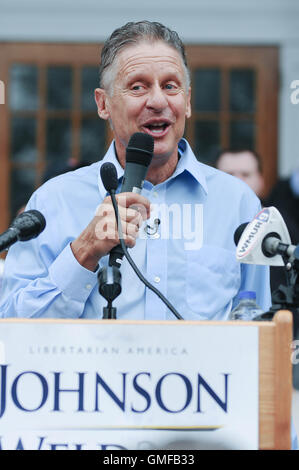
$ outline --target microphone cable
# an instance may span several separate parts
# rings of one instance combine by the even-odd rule
[[[123,235],[117,202],[115,196],[115,190],[110,190],[109,192],[111,197],[116,219],[119,238],[122,249],[126,258],[138,277],[145,285],[148,288],[155,293],[170,310],[174,314],[176,318],[180,320],[184,320],[184,318],[179,314],[175,308],[158,289],[153,286],[142,274],[136,265],[128,252],[127,248],[124,242]]]

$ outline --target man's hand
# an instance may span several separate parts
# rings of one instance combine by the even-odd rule
[[[95,216],[87,227],[71,245],[71,248],[75,257],[80,264],[87,269],[94,271],[101,257],[107,255],[112,249],[120,243],[118,235],[116,220],[112,202],[110,197],[106,197],[98,208]],[[131,193],[121,193],[116,196],[125,244],[131,248],[135,245],[138,234],[139,228],[144,221],[150,217],[150,202],[144,197],[138,194],[130,192]]]

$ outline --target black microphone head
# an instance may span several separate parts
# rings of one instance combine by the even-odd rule
[[[106,162],[101,166],[100,173],[103,184],[105,188],[108,193],[111,193],[111,191],[116,191],[118,184],[117,172],[116,168],[114,164],[110,162]]]
[[[128,145],[126,149],[126,163],[134,163],[142,165],[146,167],[150,165],[153,156],[154,148],[154,138],[150,135],[145,133],[137,132],[132,135],[129,141]]]
[[[234,234],[234,241],[236,246],[237,246],[242,235],[244,231],[248,224],[248,222],[240,225],[236,230]]]
[[[22,213],[15,218],[11,225],[11,227],[16,229],[18,232],[18,239],[21,241],[26,241],[37,237],[44,229],[46,225],[46,220],[42,213],[37,210],[30,210]]]

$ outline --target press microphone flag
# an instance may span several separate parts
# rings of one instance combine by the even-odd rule
[[[236,253],[237,260],[243,263],[260,265],[281,266],[285,265],[282,255],[291,256],[295,257],[299,255],[298,251],[298,247],[291,245],[291,239],[286,225],[279,211],[274,207],[265,208],[258,213],[250,223],[240,225],[235,233],[235,242],[237,246]]]
[[[8,230],[7,230],[2,234],[0,236],[0,252],[7,249],[17,241],[26,241],[37,237],[44,229],[46,225],[46,221],[42,213],[36,210],[30,210],[22,213],[15,218]]]

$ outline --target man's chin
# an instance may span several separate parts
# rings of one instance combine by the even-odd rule
[[[170,149],[163,149],[157,148],[157,150],[155,145],[154,150],[154,154],[153,159],[151,165],[157,164],[158,165],[170,160],[178,158],[177,157],[177,152],[178,152],[177,148],[169,150]]]

